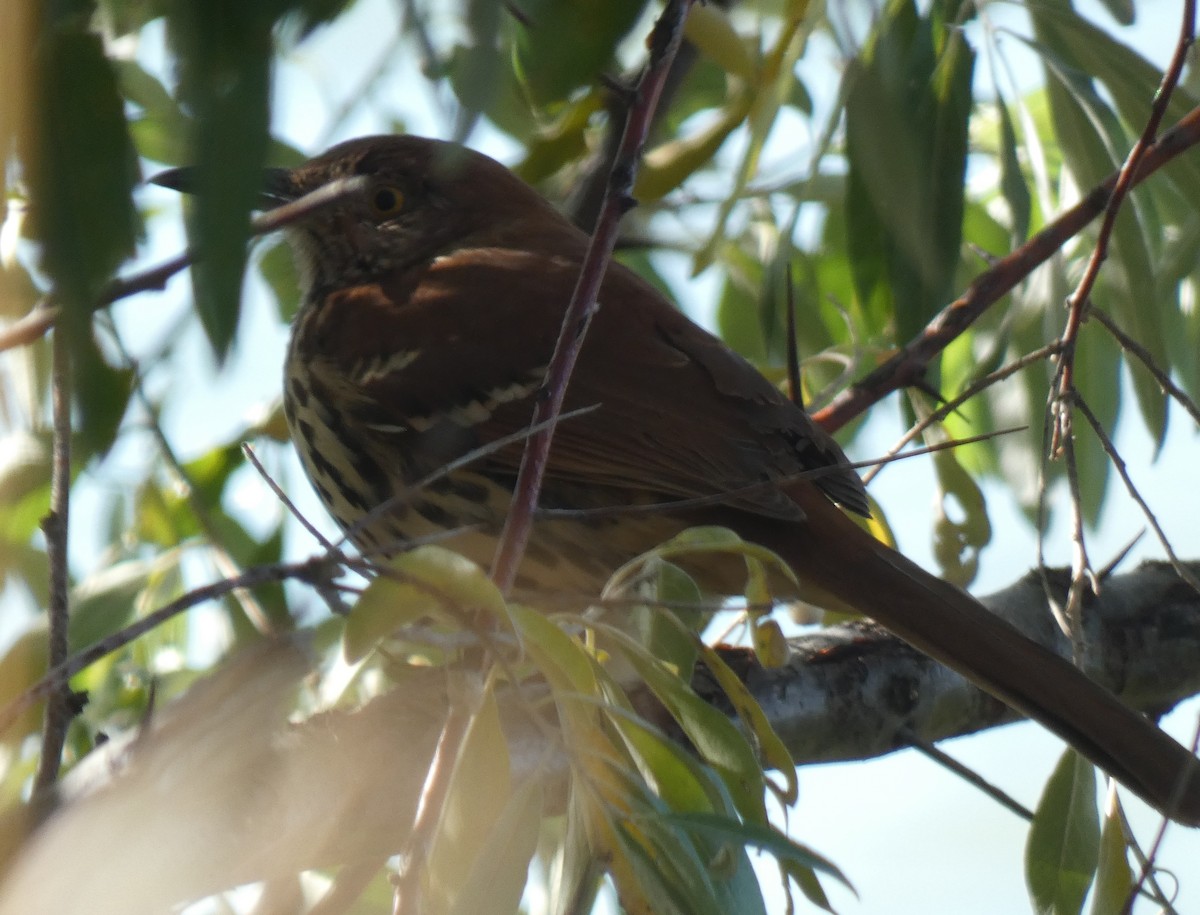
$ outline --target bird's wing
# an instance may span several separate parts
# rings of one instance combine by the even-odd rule
[[[565,410],[597,407],[587,414],[562,421],[556,430],[547,480],[607,491],[610,504],[729,495],[729,504],[775,517],[798,519],[804,515],[772,481],[816,470],[815,484],[850,510],[867,512],[862,485],[835,442],[739,357],[672,307],[657,291],[620,266],[611,269],[600,291],[600,305],[568,387]],[[536,390],[551,356],[563,313],[578,275],[578,261],[570,257],[548,258],[502,249],[459,251],[389,284],[368,284],[334,293],[323,306],[316,344],[330,384],[351,385],[342,401],[359,404],[363,419],[379,429],[425,433],[436,423],[447,444],[446,458],[520,431],[530,423]],[[484,458],[498,472],[515,473],[522,452],[518,444]]]

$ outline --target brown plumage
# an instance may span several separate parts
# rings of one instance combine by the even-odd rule
[[[327,507],[365,549],[384,549],[455,527],[470,527],[451,543],[482,564],[490,563],[521,455],[521,444],[498,450],[405,499],[402,505],[363,526],[362,516],[458,456],[525,428],[586,248],[586,238],[526,185],[493,160],[454,145],[410,137],[375,137],[345,143],[295,170],[270,172],[269,199],[289,201],[338,177],[363,174],[373,182],[362,198],[317,214],[288,230],[307,285],[285,369],[285,405],[301,459]],[[693,523],[723,524],[783,555],[803,582],[872,617],[909,642],[1059,735],[1157,808],[1183,822],[1200,825],[1200,762],[1155,726],[1058,656],[1028,640],[964,593],[874,540],[832,503],[865,514],[863,487],[835,442],[741,358],[674,308],[661,294],[621,265],[611,266],[599,291],[600,306],[568,388],[565,408],[598,407],[558,425],[542,495],[544,508],[597,509],[711,497],[709,507],[539,522],[517,584],[595,590],[616,566]]]

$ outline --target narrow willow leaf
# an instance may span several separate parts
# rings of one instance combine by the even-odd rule
[[[1030,829],[1026,851],[1026,879],[1035,910],[1042,915],[1078,915],[1095,876],[1100,852],[1100,829],[1096,801],[1095,769],[1090,762],[1069,749],[1062,756],[1043,793]]]
[[[983,491],[961,465],[953,450],[944,449],[934,453],[933,458],[939,486],[939,502],[935,523],[935,555],[945,577],[952,582],[964,588],[971,583],[977,571],[979,551],[990,542],[992,532]],[[952,500],[954,508],[947,506]]]
[[[268,147],[269,95],[269,69],[273,51],[272,34],[276,14],[283,11],[276,4],[218,0],[201,5],[182,0],[171,0],[167,5],[167,32],[178,62],[180,99],[194,115],[193,153],[194,181],[188,224],[192,245],[201,255],[191,272],[197,312],[217,360],[224,359],[237,331],[251,210],[260,196],[263,168]]]
[[[530,98],[539,106],[566,98],[577,87],[595,82],[614,57],[617,44],[637,22],[645,5],[645,0],[578,0],[572,3],[562,3],[557,0],[524,0],[520,10],[536,25],[518,30],[514,50],[514,66]]]
[[[1099,861],[1092,898],[1091,915],[1124,915],[1127,911],[1126,906],[1135,887],[1134,874],[1129,864],[1124,825],[1119,810],[1113,809],[1105,816],[1100,841]]]
[[[464,879],[460,869],[458,879],[462,880],[454,895],[450,915],[473,915],[484,912],[506,913],[519,911],[519,904],[527,879],[529,864],[536,849],[543,811],[543,793],[535,777],[528,780],[512,793],[496,820]],[[462,862],[455,862],[458,869]]]
[[[346,622],[343,651],[347,660],[353,662],[365,656],[379,640],[403,626],[427,616],[439,617],[460,625],[467,614],[480,610],[486,611],[496,620],[507,621],[507,606],[503,597],[482,569],[461,555],[435,545],[426,545],[402,554],[388,563],[396,576],[383,574],[373,580],[363,592]]]
[[[666,735],[651,728],[649,724],[635,714],[622,714],[612,713],[609,717],[626,742],[640,771],[670,810],[685,812],[713,812],[735,817],[736,809],[726,787],[713,771],[698,761],[696,757]]]
[[[90,317],[97,293],[119,265],[133,250],[140,227],[131,194],[138,175],[135,154],[125,123],[123,105],[112,64],[107,60],[100,37],[88,31],[85,17],[67,14],[57,18],[47,14],[35,51],[35,72],[37,99],[34,145],[23,152],[37,234],[42,244],[42,265],[60,297],[69,332],[81,340],[90,334]]]
[[[894,317],[896,335],[903,341],[915,336],[950,298],[960,254],[968,126],[975,55],[959,31],[920,15],[911,0],[891,0],[866,47],[847,75],[846,149],[850,167],[846,203],[848,246],[858,299],[875,327]],[[879,144],[881,134],[890,138],[887,144]]]
[[[480,857],[506,812],[513,821],[510,826],[527,817],[535,801],[540,809],[540,799],[531,792],[513,802],[508,744],[504,734],[494,691],[488,687],[479,699],[479,705],[472,715],[453,762],[453,770],[431,842],[423,878],[424,896],[431,912],[452,912],[463,885],[463,875],[478,866],[489,867]],[[449,761],[443,758],[439,763],[445,765]]]
[[[1110,438],[1113,434],[1122,399],[1120,376],[1121,355],[1118,346],[1103,328],[1089,324],[1082,329],[1076,352],[1077,386]],[[1081,415],[1074,418],[1076,430],[1074,443],[1084,518],[1092,527],[1097,524],[1112,472],[1112,463],[1101,443]]]
[[[721,773],[742,815],[754,821],[765,821],[764,777],[756,757],[745,737],[726,716],[698,697],[684,681],[668,670],[626,634],[613,627],[601,624],[596,627],[598,640],[608,642],[626,658],[676,720],[702,757]]]
[[[795,765],[785,744],[774,729],[765,713],[745,684],[733,671],[716,650],[697,639],[697,645],[704,663],[733,706],[735,711],[753,736],[767,766],[774,768],[785,777],[786,788],[778,795],[783,804],[794,804],[798,797],[798,782]]]
[[[741,822],[717,815],[698,813],[669,814],[667,819],[679,826],[697,833],[706,833],[716,837],[724,838],[768,852],[781,860],[787,860],[832,877],[853,891],[852,885],[836,865],[820,854],[794,841],[774,826]]]
[[[746,80],[754,79],[757,65],[751,46],[739,35],[726,10],[710,5],[694,5],[689,9],[685,27],[684,36],[704,54],[716,62],[728,73]]]
[[[1001,171],[1000,190],[1008,205],[1011,216],[1011,229],[1013,241],[1017,244],[1023,243],[1028,235],[1032,206],[1030,195],[1018,158],[1016,133],[1007,104],[1001,96],[996,105],[1000,123],[1000,158]]]

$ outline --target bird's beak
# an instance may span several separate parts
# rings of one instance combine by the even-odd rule
[[[298,197],[290,169],[284,168],[264,168],[262,189],[257,204],[258,209],[266,211],[290,202]],[[165,171],[150,178],[148,182],[186,194],[193,194],[197,192],[197,175],[195,167],[186,166]]]

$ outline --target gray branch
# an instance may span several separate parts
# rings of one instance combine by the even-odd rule
[[[864,623],[839,626],[791,640],[791,661],[783,667],[766,671],[744,652],[731,657],[798,764],[870,758],[919,742],[927,743],[982,730],[1015,720],[1019,716],[945,667],[914,650],[879,627]],[[1200,594],[1184,583],[1167,563],[1145,563],[1134,571],[1105,579],[1100,594],[1085,603],[1085,671],[1134,707],[1157,717],[1200,690]],[[980,599],[983,604],[1039,643],[1069,658],[1070,644],[1053,622],[1041,577],[1032,572],[1012,586]],[[1066,574],[1050,572],[1050,586],[1056,600],[1065,601]],[[696,687],[713,702],[722,701],[712,686],[701,679]],[[1200,571],[1200,563],[1188,563],[1193,572]]]

